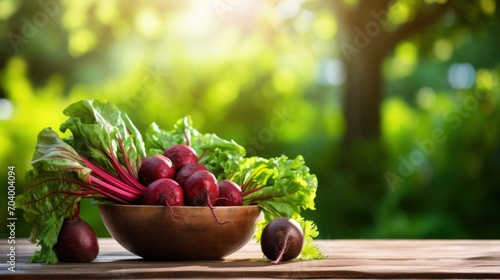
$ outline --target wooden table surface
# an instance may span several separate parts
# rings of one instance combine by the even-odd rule
[[[336,278],[389,278],[404,279],[428,278],[477,279],[500,278],[500,240],[317,240],[316,243],[329,257],[323,260],[307,261],[292,261],[274,265],[264,259],[259,246],[253,240],[237,252],[220,261],[156,262],[145,261],[127,251],[112,239],[99,239],[100,251],[98,258],[94,262],[81,264],[63,263],[55,265],[35,264],[27,262],[35,250],[34,245],[22,240],[16,240],[16,260],[15,273],[8,270],[9,265],[5,262],[7,245],[6,240],[1,240],[1,250],[0,279],[86,279],[167,278]]]

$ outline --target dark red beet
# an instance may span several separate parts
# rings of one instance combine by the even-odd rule
[[[174,179],[175,173],[175,167],[170,159],[162,155],[154,155],[144,159],[142,163],[138,172],[138,180],[142,185],[147,186],[153,182],[159,179],[166,178]]]
[[[267,258],[271,260],[274,265],[282,261],[287,261],[296,258],[301,252],[304,240],[303,231],[298,222],[292,219],[283,217],[281,218],[277,218],[268,223],[262,232],[261,241],[261,247],[262,251]]]
[[[60,262],[91,262],[96,258],[99,252],[99,247],[97,238],[91,227],[84,221],[79,218],[75,218],[71,219],[65,219],[59,233],[57,242],[53,248]]]
[[[186,200],[186,204],[196,206],[208,206],[212,212],[214,218],[218,224],[223,224],[228,222],[221,223],[217,218],[214,212],[213,206],[219,197],[219,189],[216,178],[213,174],[206,170],[200,170],[192,174],[187,180],[184,187],[185,196]]]
[[[180,206],[184,204],[184,195],[182,187],[175,181],[167,178],[162,178],[164,179],[159,179],[148,185],[144,193],[143,204],[148,205],[161,205],[176,206]]]
[[[191,163],[184,166],[176,173],[175,180],[176,181],[183,187],[184,186],[187,179],[195,172],[201,170],[206,170],[205,166],[203,164],[197,163]]]
[[[178,171],[184,166],[191,163],[198,163],[198,158],[195,151],[187,145],[179,144],[175,144],[170,147],[164,151],[163,155],[167,157],[171,160],[175,167],[176,171]]]
[[[213,174],[206,170],[201,170],[193,173],[186,181],[184,188],[185,194],[186,204],[196,206],[207,206],[205,205],[213,206],[215,202],[219,197],[219,190],[216,178]]]
[[[216,203],[217,206],[241,206],[243,203],[241,188],[237,184],[230,180],[222,180],[218,182],[219,190],[219,198]]]
[[[163,205],[167,206],[170,212],[174,219],[178,217],[173,211],[171,207],[174,206],[180,206],[184,205],[184,195],[182,187],[175,181],[167,178],[162,178],[164,179],[159,179],[148,185],[144,193],[143,200],[143,204],[148,205]]]

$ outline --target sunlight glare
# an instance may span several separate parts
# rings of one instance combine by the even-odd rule
[[[278,4],[276,8],[276,12],[277,16],[286,19],[292,18],[294,17],[300,12],[302,0],[283,0],[278,3]]]
[[[175,22],[175,30],[179,35],[191,38],[196,38],[205,37],[208,35],[213,35],[216,23],[219,19],[217,18],[217,14],[213,6],[209,2],[191,1],[188,6],[181,12],[177,15]]]
[[[161,29],[161,21],[159,17],[155,11],[151,9],[142,9],[136,16],[135,23],[136,27],[141,34],[148,38],[152,39],[156,38],[160,35]]]
[[[306,10],[302,10],[299,14],[295,19],[293,25],[294,27],[298,32],[305,33],[311,32],[314,21],[315,14],[313,12]]]

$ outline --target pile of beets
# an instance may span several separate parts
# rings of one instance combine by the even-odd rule
[[[171,206],[180,206],[185,205],[210,207],[216,221],[220,224],[213,211],[213,206],[241,206],[243,203],[241,187],[229,180],[223,180],[217,181],[216,177],[201,164],[194,150],[187,145],[177,144],[170,147],[161,155],[154,155],[144,159],[138,173],[138,181],[146,187],[143,198],[143,205],[167,205],[175,218]],[[265,256],[275,264],[283,261],[292,260],[300,254],[304,242],[303,231],[297,221],[283,217],[272,220],[264,229],[261,238],[261,247]],[[66,219],[61,229],[57,243],[54,249],[60,261],[69,262],[88,262],[96,258],[99,249],[96,236],[88,224],[79,218],[74,219]]]
[[[144,193],[143,202],[144,205],[154,205],[179,206],[185,205],[196,206],[207,206],[211,208],[214,206],[242,206],[242,194],[240,186],[229,180],[223,180],[217,181],[216,177],[201,164],[196,153],[190,146],[181,144],[175,144],[166,149],[162,155],[155,155],[145,158],[142,163],[138,172],[138,181],[147,188]]]

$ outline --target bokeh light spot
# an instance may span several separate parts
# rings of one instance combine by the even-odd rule
[[[416,98],[416,102],[419,108],[426,110],[429,110],[433,108],[435,104],[436,100],[436,96],[435,92],[432,88],[428,87],[422,87],[417,93]]]
[[[4,98],[0,98],[0,120],[7,120],[11,118],[14,112],[14,107],[11,101],[7,99]]]
[[[476,77],[476,72],[473,66],[469,63],[455,63],[450,66],[448,73],[448,81],[452,88],[457,89],[468,89],[472,87],[475,81]]]
[[[301,7],[301,2],[303,1],[297,0],[283,0],[278,3],[278,4],[276,8],[276,15],[280,17],[286,19],[295,17],[300,11]]]
[[[446,61],[450,59],[453,53],[453,47],[452,43],[448,40],[444,39],[438,39],[434,44],[433,48],[436,58],[442,61]]]

